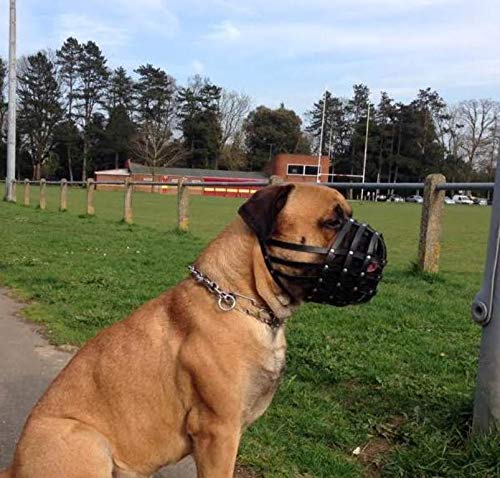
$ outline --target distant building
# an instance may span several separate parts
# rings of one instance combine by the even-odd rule
[[[192,188],[191,193],[215,196],[242,197],[248,197],[261,187],[244,186],[211,186],[210,183],[221,182],[245,182],[249,183],[267,181],[271,175],[280,176],[286,182],[317,182],[318,174],[318,160],[316,156],[289,154],[278,154],[273,159],[265,173],[257,172],[232,171],[186,168],[170,168],[160,167],[154,168],[129,161],[126,168],[96,171],[95,176],[96,181],[121,182],[131,181],[145,183],[135,186],[135,190],[168,194],[176,193],[177,187],[166,185],[147,185],[153,182],[168,183],[177,182],[182,178],[186,178],[189,182],[206,184],[205,188]],[[327,182],[329,178],[330,162],[328,156],[321,156],[319,182]],[[121,189],[120,185],[96,185],[100,189]]]
[[[182,178],[186,178],[189,182],[206,184],[205,188],[192,188],[191,193],[213,196],[240,197],[248,197],[256,191],[259,187],[244,186],[226,187],[210,186],[210,183],[219,182],[245,182],[249,183],[267,181],[269,177],[265,174],[257,172],[228,171],[188,168],[170,168],[158,167],[154,169],[151,167],[128,161],[127,168],[109,170],[95,171],[95,181],[124,182],[128,179],[135,182],[140,182],[145,184],[135,186],[136,190],[148,192],[156,192],[164,194],[175,194],[178,189],[174,186],[147,186],[151,182],[161,182],[168,183],[177,182]],[[98,185],[98,189],[121,189],[121,186],[113,185]]]
[[[270,170],[271,174],[279,176],[283,178],[285,182],[317,182],[318,176],[318,157],[309,155],[291,154],[281,153],[274,157],[270,166]],[[322,156],[320,162],[320,169],[319,182],[328,182],[331,162],[328,156]]]

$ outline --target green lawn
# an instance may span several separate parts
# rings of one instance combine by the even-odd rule
[[[289,323],[288,370],[269,412],[245,435],[240,451],[240,462],[267,477],[500,477],[500,438],[472,439],[468,438],[480,329],[470,321],[469,305],[480,284],[491,208],[446,206],[441,274],[434,276],[415,274],[410,266],[416,255],[420,207],[412,204],[354,204],[354,214],[384,232],[388,244],[389,264],[379,294],[369,305],[340,309],[312,305],[304,306]],[[48,212],[0,202],[0,281],[33,301],[26,314],[47,325],[47,333],[54,342],[81,343],[103,327],[126,316],[133,309],[185,276],[185,268],[213,236],[233,217],[241,200],[193,197],[191,201],[192,233],[185,235],[174,232],[176,208],[174,197],[135,193],[134,200],[136,226],[120,224],[123,194],[97,191],[95,218],[79,217],[84,210],[85,191],[70,190],[68,213],[57,213],[57,189],[49,189]],[[363,451],[358,457],[351,453],[359,446]]]

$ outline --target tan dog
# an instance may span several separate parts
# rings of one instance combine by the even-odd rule
[[[176,462],[193,452],[200,478],[229,478],[233,475],[240,438],[245,428],[265,412],[278,385],[285,362],[286,341],[283,322],[300,302],[300,289],[293,301],[277,286],[265,264],[255,233],[238,217],[209,245],[196,262],[196,267],[226,291],[233,291],[253,299],[238,298],[238,307],[226,312],[217,306],[217,297],[191,277],[141,307],[126,319],[104,330],[82,348],[53,382],[30,414],[17,447],[11,468],[0,474],[1,478],[81,478],[148,477],[164,465]],[[241,214],[265,235],[296,243],[326,246],[332,241],[336,231],[328,226],[341,215],[349,216],[352,210],[340,193],[323,187],[299,185],[269,186],[258,192],[242,206]],[[271,315],[278,319],[280,327],[272,327],[264,322]],[[304,259],[303,253],[287,251],[286,258]]]

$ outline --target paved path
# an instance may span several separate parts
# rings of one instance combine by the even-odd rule
[[[58,349],[50,345],[38,332],[38,327],[22,319],[19,315],[23,305],[8,297],[6,289],[0,289],[0,470],[10,464],[15,444],[18,438],[25,420],[30,410],[53,378],[71,357],[70,353]],[[175,467],[168,467],[158,474],[156,478],[196,478],[195,467],[192,460],[188,458]]]

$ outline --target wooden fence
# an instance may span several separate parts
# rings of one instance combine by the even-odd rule
[[[445,191],[455,190],[492,191],[495,183],[447,183],[445,177],[440,174],[432,174],[427,177],[424,183],[353,183],[349,182],[321,183],[325,186],[343,190],[364,190],[368,191],[383,190],[423,190],[423,200],[418,251],[418,262],[420,270],[432,273],[437,273],[439,269],[440,247],[440,241],[442,226],[442,219]],[[128,224],[133,224],[133,196],[134,186],[144,185],[144,182],[131,182],[96,181],[89,179],[85,182],[69,182],[65,179],[58,181],[47,181],[43,178],[39,181],[30,181],[26,179],[21,183],[24,187],[24,206],[30,206],[30,193],[32,185],[39,185],[39,208],[44,211],[47,206],[47,198],[46,189],[47,185],[60,185],[59,211],[67,211],[67,203],[68,185],[85,186],[87,191],[86,214],[92,217],[95,213],[95,194],[97,185],[122,185],[125,191],[124,197],[123,220]],[[199,182],[193,183],[184,178],[177,182],[161,183],[151,182],[147,186],[172,186],[177,188],[177,229],[184,232],[189,231],[189,188],[204,188],[204,184]],[[281,178],[273,175],[268,182],[244,182],[234,183],[224,182],[210,183],[211,187],[245,186],[264,187],[270,184],[277,184],[282,182]],[[14,199],[17,182],[13,181]]]

